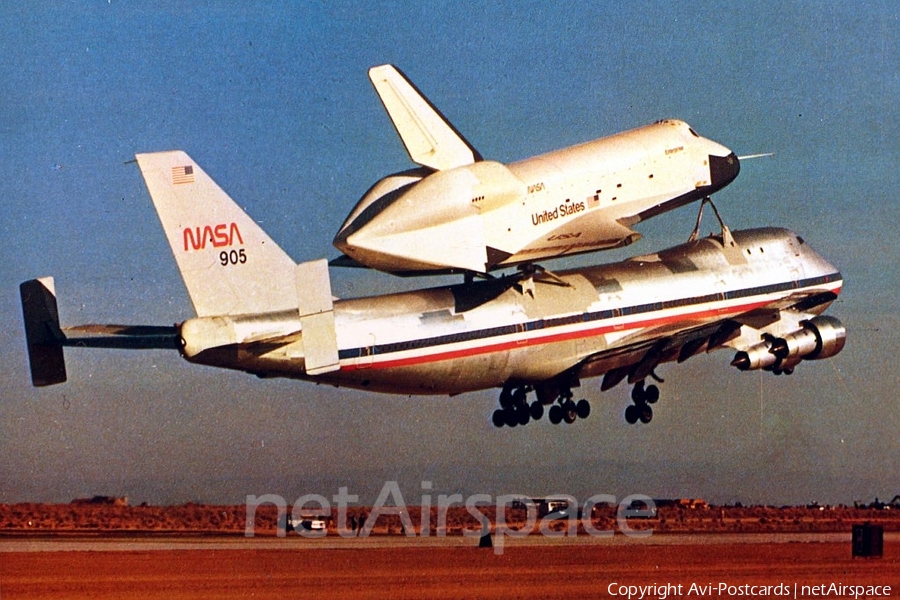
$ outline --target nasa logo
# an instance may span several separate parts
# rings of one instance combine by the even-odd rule
[[[211,243],[213,247],[217,248],[234,245],[236,240],[240,246],[244,244],[240,232],[236,223],[233,222],[229,224],[224,223],[213,226],[208,225],[204,226],[199,226],[192,228],[188,227],[183,230],[184,251],[197,250],[205,249],[208,243]]]

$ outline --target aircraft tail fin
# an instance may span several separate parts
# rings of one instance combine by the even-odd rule
[[[294,279],[296,264],[184,151],[136,154],[136,159],[198,316],[236,315],[296,309],[298,302]]]
[[[473,163],[483,159],[471,145],[406,77],[394,65],[386,64],[369,69],[369,76],[376,90],[411,158],[416,163],[437,170],[444,170]]]
[[[67,378],[63,352],[63,343],[65,336],[60,327],[54,281],[52,276],[23,282],[20,286],[20,292],[32,382],[36,388],[65,382]]]

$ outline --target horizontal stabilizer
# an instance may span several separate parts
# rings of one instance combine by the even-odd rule
[[[177,326],[153,326],[92,324],[61,328],[58,313],[58,308],[53,277],[28,280],[20,285],[20,291],[32,381],[34,386],[41,387],[65,382],[67,378],[63,347],[80,347],[126,349],[178,349],[180,344],[180,334]]]
[[[179,345],[179,337],[178,328],[173,326],[102,325],[92,324],[64,328],[65,340],[64,345],[84,347],[125,349],[177,349]]]
[[[60,328],[54,281],[51,276],[27,281],[20,285],[20,290],[29,360],[33,386],[40,387],[66,382],[67,377],[62,346],[65,337]]]
[[[414,86],[396,67],[388,64],[370,68],[369,76],[377,92],[412,160],[416,163],[437,170],[444,170],[470,164],[481,160],[481,156],[428,100]]]

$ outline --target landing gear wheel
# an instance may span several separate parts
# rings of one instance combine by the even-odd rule
[[[579,418],[585,419],[589,416],[591,408],[589,402],[585,399],[580,399],[576,405],[576,411]]]
[[[625,413],[626,421],[630,424],[635,424],[638,420],[645,424],[649,423],[652,419],[653,415],[653,411],[650,405],[654,404],[660,399],[660,392],[658,387],[652,384],[645,387],[645,384],[643,380],[636,382],[630,395],[634,404],[627,407]],[[650,373],[657,381],[661,381],[661,379]]]
[[[522,387],[517,387],[512,393],[512,401],[514,406],[520,406],[526,404],[526,397],[527,391]]]
[[[529,408],[524,404],[516,407],[515,411],[518,418],[518,424],[524,426],[528,424],[530,420],[530,415]]]
[[[541,419],[544,413],[544,409],[543,404],[539,401],[535,401],[531,403],[529,408],[531,419],[536,421]]]
[[[652,420],[653,416],[653,410],[649,405],[645,404],[638,407],[640,421],[644,424],[648,424]]]
[[[510,406],[503,409],[504,417],[505,424],[510,427],[515,427],[519,424],[519,419],[516,409]]]
[[[639,418],[639,414],[638,407],[633,404],[626,406],[625,414],[625,418],[627,423],[631,425],[636,424]]]
[[[577,418],[577,413],[576,404],[571,400],[567,400],[563,406],[563,417],[564,421],[568,424],[574,423]]]
[[[492,422],[495,427],[500,428],[505,424],[505,414],[503,409],[496,409],[492,415]]]
[[[500,407],[504,409],[512,405],[512,395],[513,389],[507,386],[503,386],[499,399]]]
[[[552,424],[557,425],[562,421],[563,417],[563,411],[561,406],[555,404],[550,407],[549,412],[549,418]]]
[[[645,396],[644,381],[639,381],[634,386],[631,393],[631,397],[634,403],[638,404],[644,401]]]

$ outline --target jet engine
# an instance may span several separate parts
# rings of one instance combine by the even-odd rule
[[[819,316],[801,322],[802,328],[779,338],[770,335],[761,343],[742,351],[737,352],[731,364],[742,371],[759,369],[770,370],[778,374],[792,372],[794,367],[802,360],[826,359],[836,355],[843,349],[846,339],[846,329],[837,318],[827,316]]]

